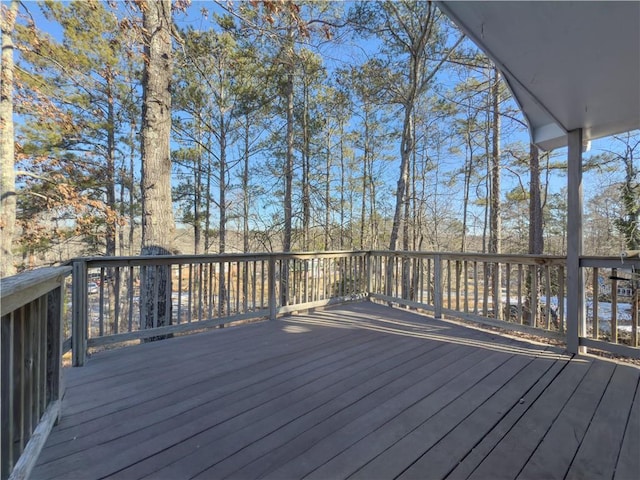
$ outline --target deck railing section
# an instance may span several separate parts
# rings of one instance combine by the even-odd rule
[[[363,281],[367,254],[363,252],[320,252],[299,254],[290,253],[270,254],[231,254],[188,256],[167,256],[95,258],[73,260],[74,296],[74,308],[73,365],[82,365],[88,348],[220,326],[235,322],[263,318],[273,318],[280,314],[364,297]]]
[[[376,299],[427,310],[439,318],[444,314],[521,331],[528,331],[545,336],[558,337],[565,332],[565,261],[563,257],[552,257],[445,253],[373,251],[370,256],[371,282],[370,296]]]
[[[49,432],[59,415],[60,409],[61,383],[60,379],[62,352],[63,322],[62,318],[65,301],[65,278],[72,270],[68,267],[42,269],[0,280],[1,333],[0,338],[0,478],[26,478]]]
[[[362,251],[354,252],[281,253],[93,258],[75,259],[69,267],[46,268],[1,280],[1,311],[0,478],[24,476],[59,413],[60,403],[60,370],[62,355],[71,348],[74,365],[83,365],[88,347],[103,347],[111,343],[161,338],[183,332],[225,326],[234,322],[268,318],[336,303],[368,299],[422,309],[441,319],[445,315],[549,337],[567,338],[567,321],[577,322],[566,317],[567,268],[565,257],[418,252]],[[585,285],[580,290],[585,297],[578,324],[578,345],[640,359],[639,319],[640,259],[636,253],[627,257],[581,257],[580,262]]]
[[[87,348],[224,325],[237,321],[275,317],[279,314],[368,297],[377,300],[426,310],[438,317],[445,315],[553,338],[563,338],[567,330],[566,305],[566,261],[564,257],[423,252],[372,251],[368,252],[343,252],[236,254],[196,256],[136,257],[81,259],[74,261],[74,365],[82,365]],[[638,291],[630,279],[637,275],[639,259],[608,257],[585,257],[580,261],[586,278],[584,320],[580,328],[580,344],[618,352],[628,356],[639,356],[637,306],[630,298]],[[141,289],[145,278],[150,278],[146,290],[154,302],[168,304],[171,317],[170,325],[159,320],[156,312],[146,312]],[[169,288],[161,288],[161,269],[166,270]]]
[[[639,357],[639,348],[640,342],[638,330],[639,326],[640,288],[640,258],[637,252],[632,255],[623,254],[619,257],[583,257],[580,263],[584,273],[585,283],[585,308],[579,345],[633,357]]]

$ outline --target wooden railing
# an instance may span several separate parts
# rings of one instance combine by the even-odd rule
[[[579,263],[584,274],[585,290],[585,304],[584,315],[581,321],[581,332],[579,342],[581,346],[598,349],[625,356],[639,358],[638,349],[640,343],[638,329],[639,325],[640,289],[640,258],[636,252],[631,256],[624,254],[619,257],[583,257]]]
[[[65,278],[72,270],[68,267],[43,269],[0,280],[1,329],[0,342],[0,421],[0,478],[26,478],[30,471],[60,411],[61,383],[60,379],[62,351],[62,314],[64,307],[64,290]]]
[[[615,272],[638,270],[637,259],[627,259],[623,269],[617,257],[583,257],[581,265],[587,287],[582,305],[583,319],[567,319],[566,261],[564,257],[550,256],[373,251],[361,252],[280,253],[101,258],[74,260],[73,339],[73,365],[82,365],[88,348],[99,348],[111,343],[144,339],[261,318],[271,318],[294,311],[365,298],[425,310],[437,317],[454,317],[551,338],[566,339],[568,321],[579,321],[579,341],[581,345],[618,352],[631,357],[639,357],[637,305],[627,321],[627,306],[616,307],[623,295],[615,293],[626,283],[615,278]],[[602,278],[603,272],[607,282],[617,283],[610,306],[603,299],[602,286],[594,297],[593,278]],[[160,315],[154,305],[166,304]],[[602,320],[604,311],[611,319]],[[592,318],[599,324],[594,331]]]
[[[423,309],[433,313],[436,319],[446,315],[549,337],[563,337],[565,330],[565,307],[563,303],[565,287],[565,262],[563,257],[552,257],[446,253],[373,251],[370,255],[371,282],[370,297],[385,301]]]
[[[236,322],[264,318],[274,319],[277,315],[362,298],[366,291],[363,287],[367,252],[321,252],[298,254],[223,254],[219,255],[94,258],[73,260],[73,365],[83,365],[88,348],[98,348],[110,344],[157,337],[221,326]]]
[[[593,348],[640,359],[638,331],[638,302],[640,257],[581,257],[579,277],[583,299],[567,299],[567,269],[565,257],[415,252],[363,251],[349,252],[234,254],[193,256],[107,257],[75,259],[66,267],[42,269],[0,281],[2,311],[0,368],[2,377],[0,403],[2,425],[0,437],[0,478],[24,478],[37,457],[37,452],[60,412],[60,369],[62,354],[72,349],[72,363],[77,366],[84,364],[88,348],[106,348],[107,344],[145,341],[177,334],[277,316],[343,302],[370,300],[424,310],[438,318],[453,317],[569,341],[569,331],[579,332],[573,343],[583,348]],[[567,300],[578,306],[579,318],[567,318]],[[71,298],[65,297],[65,278],[72,272]],[[69,315],[64,315],[66,303],[72,307]]]

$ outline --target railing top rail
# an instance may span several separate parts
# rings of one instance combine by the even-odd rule
[[[636,254],[633,256],[628,255],[608,256],[580,256],[580,267],[586,267],[611,268],[617,268],[626,269],[633,267],[640,268],[640,257]]]
[[[86,262],[88,267],[105,267],[151,265],[190,264],[232,261],[252,261],[267,260],[271,258],[282,259],[290,258],[299,259],[307,259],[333,257],[363,256],[368,253],[364,251],[320,251],[318,252],[277,252],[243,253],[206,254],[196,255],[168,255],[146,256],[96,257],[81,257],[70,260],[69,263],[78,262]]]
[[[65,276],[71,273],[72,268],[68,266],[60,267],[47,267],[0,279],[0,315],[3,316],[21,307],[47,293],[63,283]]]

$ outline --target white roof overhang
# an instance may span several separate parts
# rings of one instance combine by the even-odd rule
[[[442,11],[475,43],[491,58],[501,71],[529,125],[532,142],[546,151],[567,145],[567,132],[582,127],[585,141],[640,128],[640,1],[443,1],[438,3]]]

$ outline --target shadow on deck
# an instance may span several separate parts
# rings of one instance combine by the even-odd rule
[[[31,478],[133,479],[230,478],[318,479],[543,478],[638,478],[640,474],[640,421],[639,368],[591,358],[572,359],[561,351],[439,321],[404,310],[364,302],[285,319],[220,330],[95,354],[84,367],[67,370],[62,419],[52,432]]]

